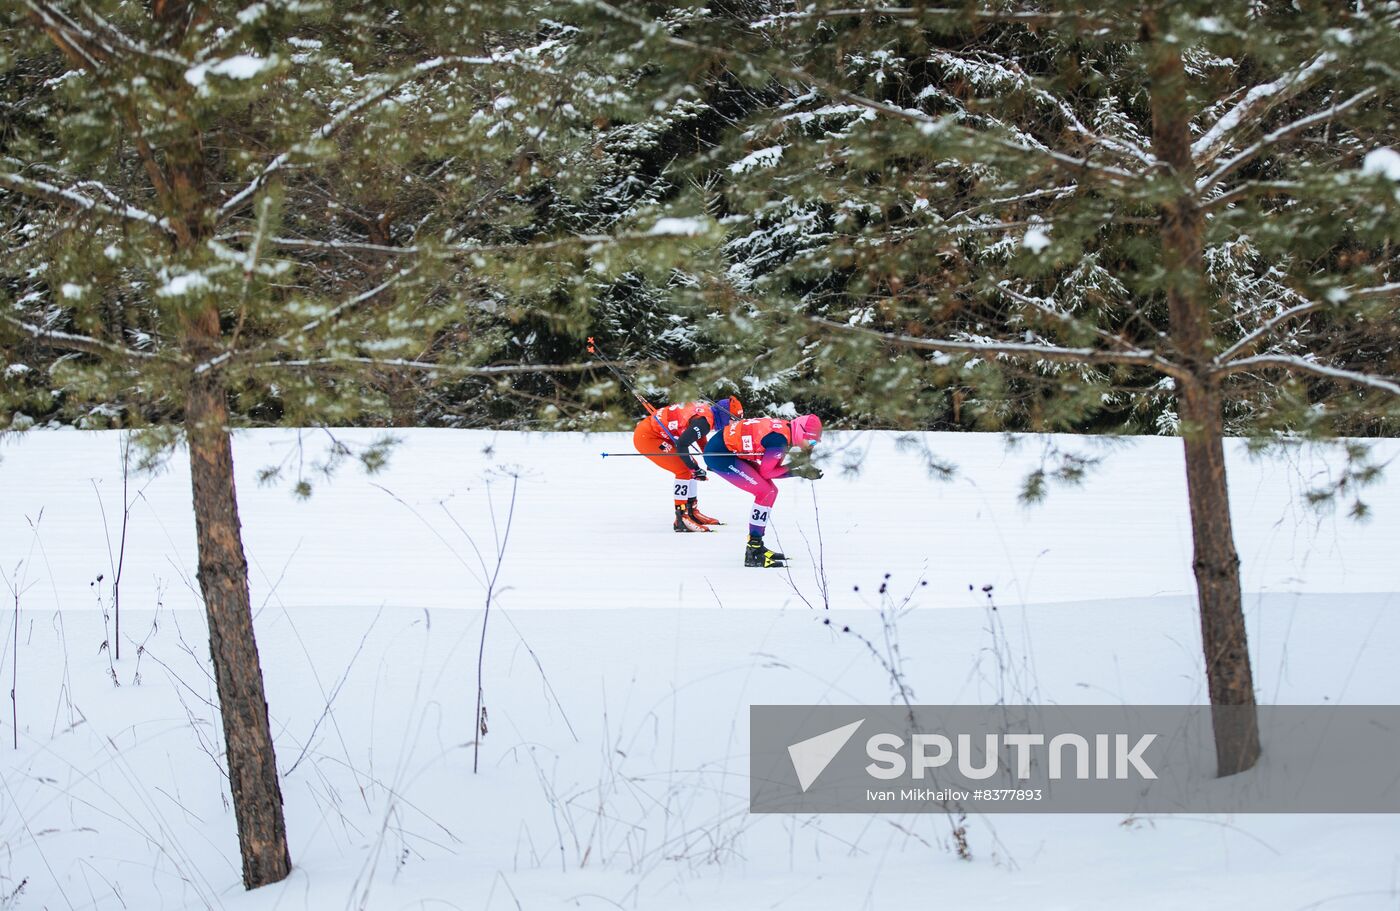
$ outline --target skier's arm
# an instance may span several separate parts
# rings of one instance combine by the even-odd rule
[[[709,422],[703,417],[697,415],[691,419],[684,431],[676,439],[678,453],[688,468],[693,472],[700,470],[698,463],[690,454],[690,447],[706,437],[710,429]]]
[[[788,476],[789,470],[781,464],[788,448],[788,440],[779,433],[775,432],[764,436],[761,442],[764,453],[758,468],[760,475],[765,478],[773,480]]]

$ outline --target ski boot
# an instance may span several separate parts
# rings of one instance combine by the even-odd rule
[[[697,504],[697,498],[688,498],[686,512],[690,519],[697,524],[705,526],[719,525],[723,525],[724,523],[699,511]]]
[[[744,567],[781,568],[786,566],[784,554],[769,550],[764,546],[762,537],[750,536],[745,550]]]
[[[675,519],[673,525],[673,530],[679,533],[702,532],[710,532],[710,527],[693,520],[688,513],[687,504],[677,503],[675,507]]]

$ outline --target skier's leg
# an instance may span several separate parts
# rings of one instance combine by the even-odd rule
[[[691,494],[687,501],[687,516],[700,525],[720,525],[724,523],[701,512],[698,507],[698,482],[694,482],[696,486],[692,487]],[[717,453],[716,447],[720,450],[725,450],[721,433],[715,432],[704,447],[705,453]],[[705,460],[707,469],[713,470],[713,464],[707,456]]]
[[[672,476],[671,483],[674,515],[673,530],[679,532],[710,531],[705,525],[694,520],[688,513],[688,500],[696,495],[697,482],[693,478],[693,473],[678,456],[669,454],[675,451],[673,444],[660,438],[659,434],[651,429],[650,422],[644,420],[635,428],[633,441],[636,449]]]
[[[751,537],[762,538],[769,520],[772,508],[775,503],[777,495],[777,486],[773,481],[759,476],[755,492],[755,501],[750,518],[749,529]]]
[[[749,530],[750,536],[746,545],[744,562],[745,566],[764,567],[780,567],[784,565],[785,555],[767,549],[764,545],[763,538],[777,495],[777,486],[773,481],[762,476],[757,467],[744,460],[736,458],[723,458],[721,453],[715,453],[715,457],[710,457],[710,446],[706,447],[708,468],[729,482],[754,496],[754,504],[750,512]]]
[[[758,470],[754,468],[753,473],[761,483],[756,485],[755,502],[750,514],[749,529],[749,537],[745,551],[745,566],[764,567],[782,567],[786,558],[784,554],[767,549],[764,543],[763,538],[777,495],[777,486],[772,480],[759,475]]]
[[[739,460],[732,457],[724,443],[722,432],[716,431],[709,438],[703,448],[702,458],[709,473],[718,475],[743,488],[747,481],[742,475],[730,476],[730,472]],[[689,516],[696,522],[706,525],[721,525],[725,523],[701,513],[698,507],[698,490],[694,490],[687,504]]]

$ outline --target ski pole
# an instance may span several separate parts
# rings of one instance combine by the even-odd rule
[[[644,408],[660,429],[677,449],[681,448],[678,440],[662,422],[656,417],[657,411],[636,389],[633,385],[601,350],[597,345],[594,338],[590,336],[587,340],[587,349],[590,354],[596,356],[624,385]]]
[[[591,355],[595,355],[622,383],[626,389],[630,392],[651,416],[656,415],[656,410],[636,389],[628,379],[599,348],[596,343],[594,337],[587,337],[587,350]]]
[[[651,453],[631,452],[623,453],[601,452],[602,458],[615,457],[682,457],[677,452],[659,452]],[[742,457],[738,454],[730,453],[704,453],[705,459],[718,458],[737,458]]]

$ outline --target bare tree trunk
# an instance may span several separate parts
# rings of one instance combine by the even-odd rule
[[[199,558],[198,576],[207,612],[212,655],[226,743],[228,771],[241,851],[244,886],[249,889],[281,880],[291,872],[282,801],[258,651],[254,635],[245,556],[241,539],[225,393],[221,380],[214,374],[194,375],[189,385],[186,418]],[[218,331],[217,311],[205,316]]]
[[[389,423],[391,427],[412,427],[418,424],[416,410],[420,390],[413,378],[403,375],[387,374],[383,378],[384,387],[390,410]]]
[[[1212,710],[1218,773],[1222,777],[1252,768],[1260,754],[1257,714],[1242,600],[1238,558],[1233,538],[1223,443],[1220,393],[1212,386],[1190,384],[1178,398],[1183,434],[1194,549],[1194,562],[1206,673]]]
[[[1196,195],[1184,70],[1178,44],[1160,39],[1154,12],[1144,17],[1144,37],[1149,43],[1154,154],[1169,167],[1180,186],[1180,193],[1162,205],[1162,239],[1171,339],[1192,378],[1179,383],[1178,396],[1190,506],[1202,641],[1215,738],[1218,775],[1225,776],[1252,768],[1260,753],[1257,715],[1241,593],[1238,556],[1233,539],[1223,441],[1222,399],[1211,363],[1211,311],[1205,290],[1203,254],[1204,223]]]

